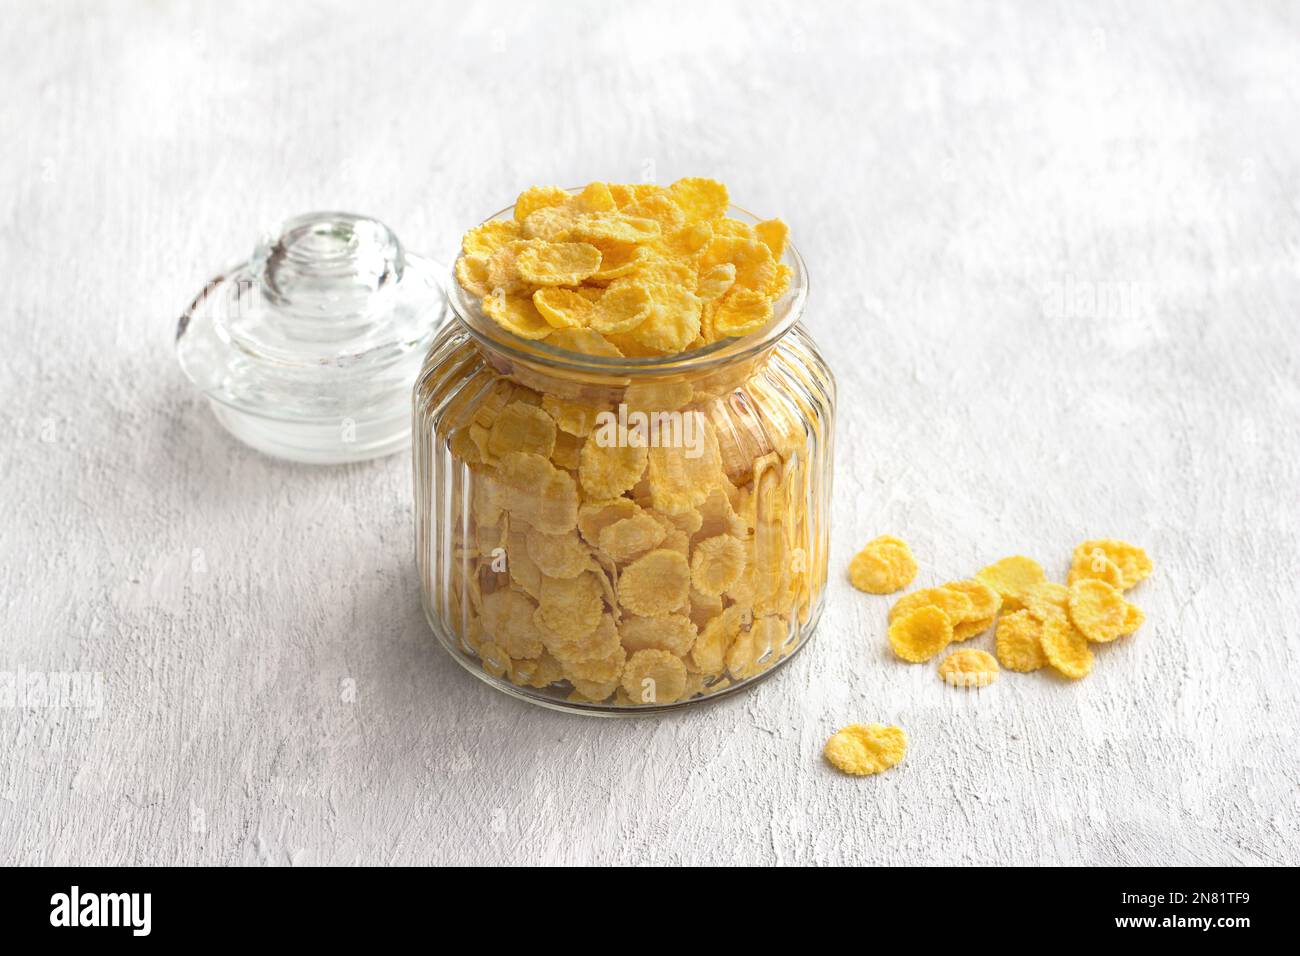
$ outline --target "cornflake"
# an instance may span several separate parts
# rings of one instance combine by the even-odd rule
[[[915,663],[928,661],[950,644],[953,638],[953,627],[947,615],[939,607],[925,606],[899,617],[889,625],[888,635],[889,641],[896,655],[904,660]]]
[[[733,586],[744,570],[747,560],[744,544],[736,538],[725,534],[696,541],[691,561],[691,578],[694,588],[700,593],[706,595],[719,595]]]
[[[921,608],[932,607],[941,611],[950,622],[958,622],[973,618],[974,606],[969,596],[960,591],[945,587],[922,589],[908,594],[898,600],[890,609],[888,618],[891,623]]]
[[[998,620],[996,632],[996,647],[997,657],[1003,668],[1018,672],[1030,672],[1041,668],[1048,663],[1042,647],[1042,622],[1034,617],[1025,609],[1003,616]]]
[[[687,672],[681,658],[665,650],[653,649],[644,649],[634,652],[628,660],[622,674],[622,685],[634,704],[644,705],[674,703],[684,695],[687,683]]]
[[[620,604],[633,613],[643,616],[652,616],[682,607],[689,598],[691,579],[690,568],[685,557],[676,551],[661,549],[650,552],[628,565],[619,577],[617,591]]]
[[[1049,664],[1061,675],[1076,680],[1086,676],[1092,669],[1094,656],[1087,640],[1069,621],[1061,617],[1054,617],[1042,624],[1041,637],[1042,649]]]
[[[885,594],[900,590],[910,584],[917,572],[917,564],[907,544],[899,538],[887,534],[871,540],[852,560],[849,567],[849,576],[853,585],[860,590],[875,594]]]
[[[1090,641],[1100,643],[1110,642],[1123,635],[1131,632],[1130,604],[1125,600],[1121,591],[1103,581],[1095,579],[1081,579],[1070,587],[1067,606],[1071,623]]]
[[[1121,590],[1128,590],[1150,575],[1154,565],[1143,549],[1115,539],[1097,539],[1085,541],[1077,546],[1074,552],[1067,583],[1073,585],[1077,581],[1090,578],[1099,578]],[[1114,567],[1113,573],[1108,569],[1108,564]]]
[[[853,724],[843,728],[830,737],[824,748],[824,755],[831,764],[846,774],[860,776],[877,774],[898,764],[904,757],[907,745],[907,736],[900,728],[874,724]]]
[[[995,680],[999,669],[997,661],[986,651],[968,648],[956,651],[948,655],[941,663],[938,670],[939,675],[947,684],[957,687],[986,687]]]
[[[1035,560],[1021,556],[1015,556],[1002,559],[976,573],[976,578],[994,589],[1003,597],[1002,606],[1009,610],[1016,610],[1024,607],[1024,593],[1032,586],[1046,579],[1043,569]]]

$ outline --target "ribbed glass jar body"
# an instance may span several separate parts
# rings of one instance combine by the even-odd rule
[[[502,690],[544,705],[597,714],[645,713],[731,693],[769,674],[809,640],[822,608],[827,569],[835,391],[832,374],[803,327],[793,322],[768,342],[733,359],[676,362],[670,368],[564,368],[496,346],[455,320],[436,339],[415,387],[413,437],[417,558],[425,612],[436,635],[457,661]]]

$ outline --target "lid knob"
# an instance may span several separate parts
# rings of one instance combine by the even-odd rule
[[[345,337],[355,334],[393,286],[401,280],[405,266],[404,249],[396,236],[382,221],[344,212],[316,212],[295,217],[284,224],[279,236],[261,241],[253,256],[254,268],[260,268],[260,283],[269,305],[286,318],[282,328],[288,334],[320,341]]]

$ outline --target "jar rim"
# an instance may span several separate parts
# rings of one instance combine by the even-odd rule
[[[447,298],[454,316],[477,342],[512,359],[540,364],[560,370],[631,377],[714,369],[747,359],[771,347],[802,317],[809,291],[809,280],[805,262],[793,243],[787,240],[782,260],[792,271],[789,290],[773,304],[773,319],[764,327],[744,336],[726,338],[691,351],[665,356],[637,357],[591,355],[548,345],[545,340],[528,340],[503,328],[484,313],[475,297],[462,287],[455,277],[454,264],[464,253],[457,256],[447,277]],[[755,225],[762,219],[742,207],[729,205],[727,215]],[[515,205],[511,204],[485,219],[484,223],[513,216]],[[576,196],[583,187],[567,187],[566,191]]]

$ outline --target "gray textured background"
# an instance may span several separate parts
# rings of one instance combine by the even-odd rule
[[[0,28],[0,313],[4,344],[0,479],[0,673],[100,675],[99,707],[11,699],[0,711],[0,863],[752,862],[756,863],[1298,863],[1300,576],[1300,10],[1295,3],[780,5],[696,2],[680,4],[363,4],[355,6],[7,3]],[[841,381],[830,608],[810,650],[745,698],[658,721],[600,722],[542,712],[490,691],[444,657],[422,622],[413,566],[409,455],[332,471],[280,464],[232,443],[188,388],[170,352],[176,315],[202,283],[284,215],[336,206],[378,215],[414,248],[445,256],[462,230],[530,184],[679,177],[720,177],[744,207],[787,218],[814,274],[810,324]],[[1114,534],[1146,545],[1158,570],[1135,594],[1148,620],[1138,637],[1104,649],[1086,682],[1010,674],[977,694],[945,689],[932,669],[891,660],[882,636],[887,601],[851,591],[842,570],[857,546],[882,531],[905,535],[923,564],[919,585],[967,575],[1004,553],[1030,553],[1059,575],[1078,539]],[[825,736],[853,721],[899,723],[913,741],[904,765],[876,779],[841,778],[819,758]]]

